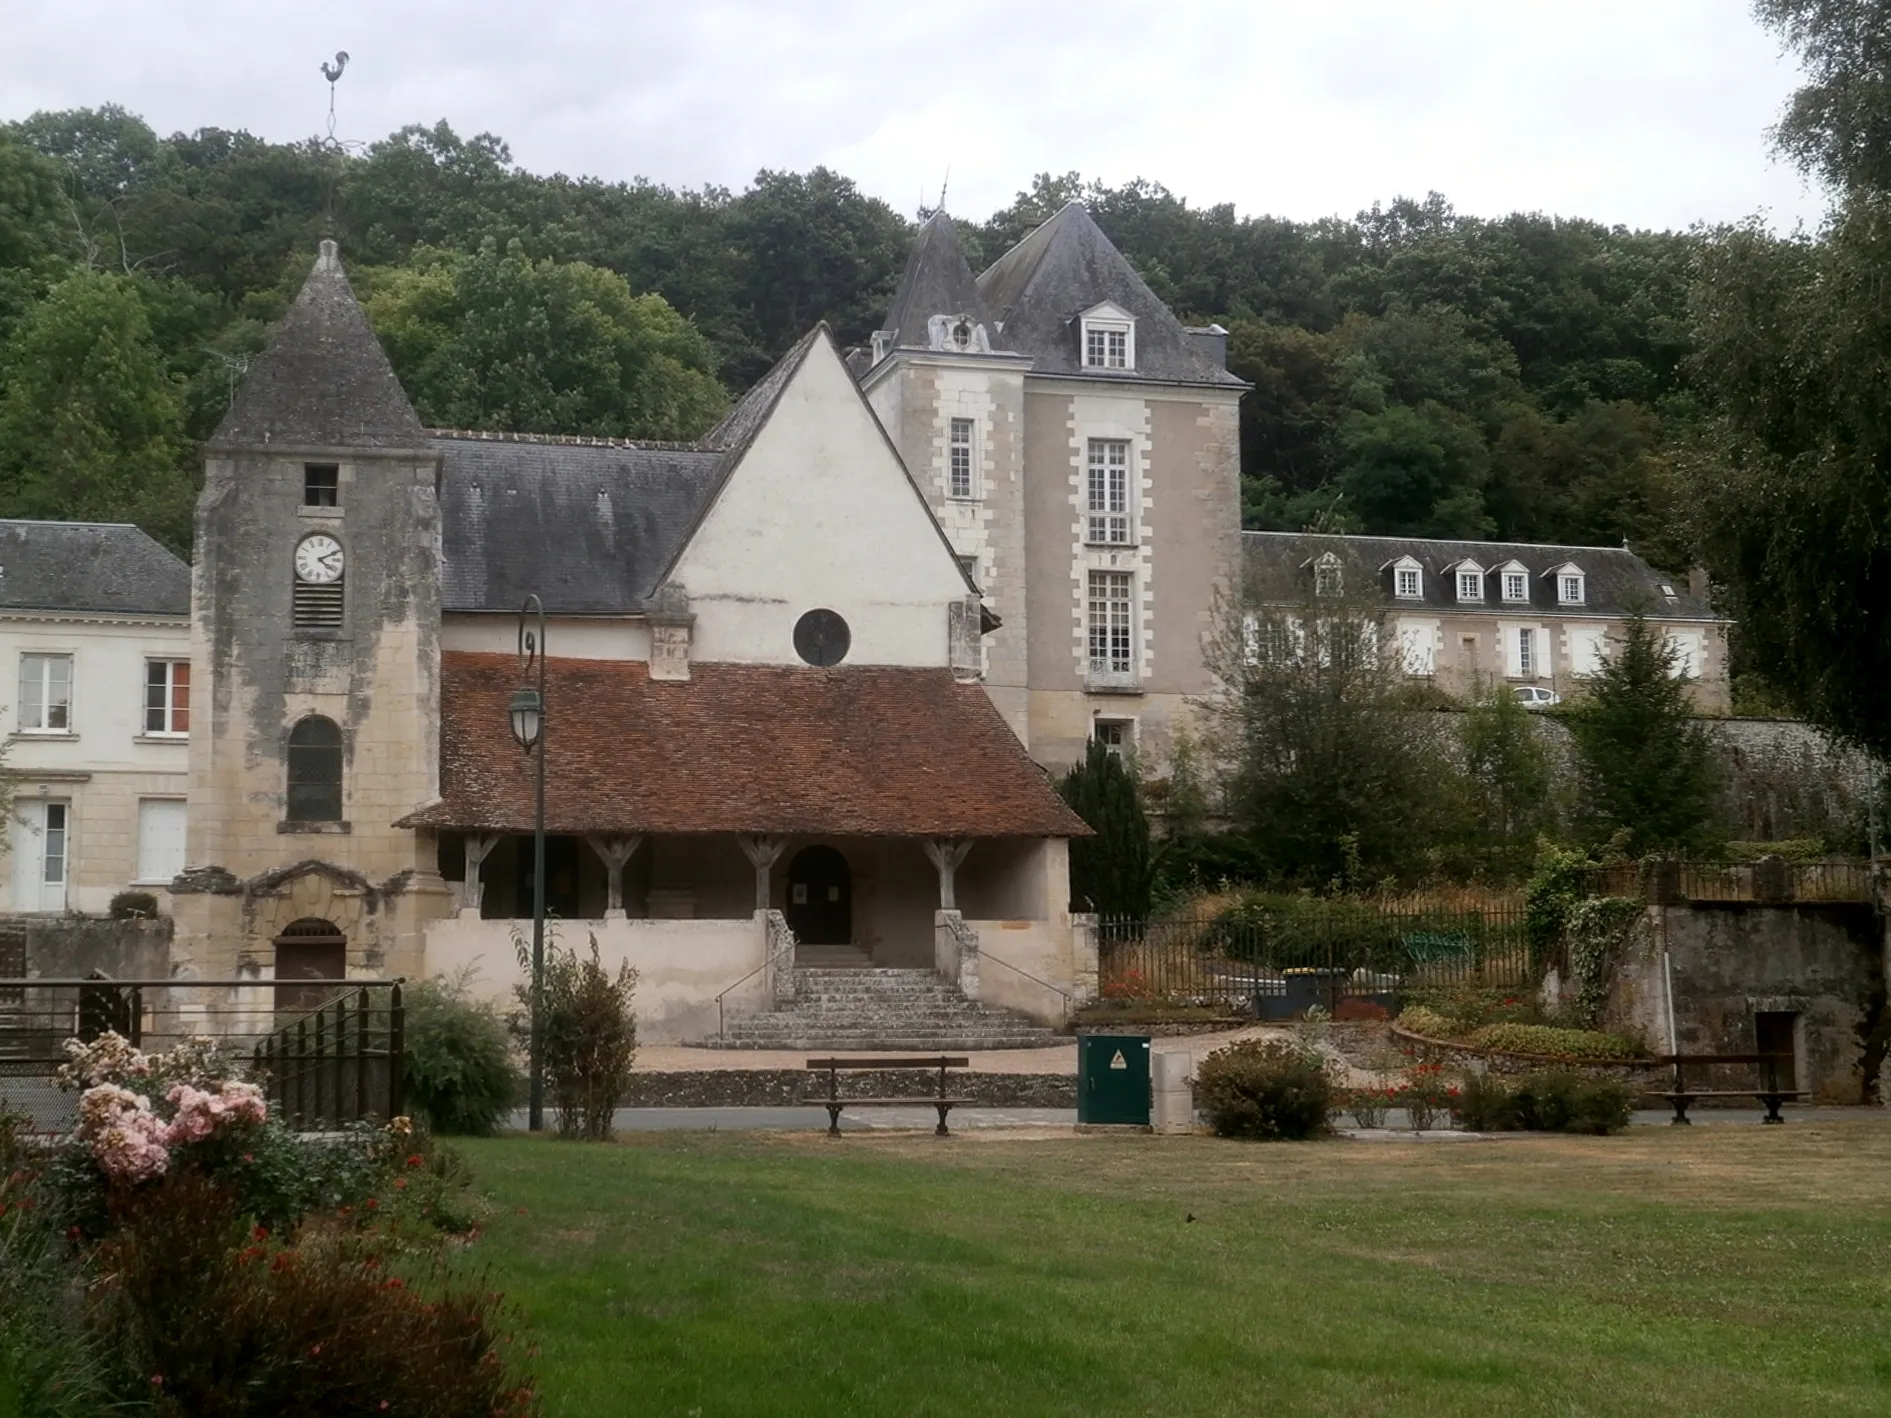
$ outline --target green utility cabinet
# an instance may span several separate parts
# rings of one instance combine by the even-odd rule
[[[1151,1040],[1144,1035],[1083,1035],[1078,1038],[1078,1120],[1080,1124],[1150,1127],[1151,1123]]]

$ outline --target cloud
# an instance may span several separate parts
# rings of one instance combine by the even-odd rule
[[[461,132],[495,131],[530,169],[739,188],[761,167],[800,169],[825,162],[908,213],[951,173],[951,207],[980,218],[1044,171],[1158,180],[1194,202],[1307,219],[1437,189],[1471,213],[1536,209],[1646,227],[1733,220],[1765,208],[1782,223],[1817,215],[1818,197],[1768,155],[1763,134],[1797,80],[1772,39],[1728,0],[1592,0],[1583,6],[1468,0],[1310,5],[1297,0],[1041,0],[1029,6],[980,0],[931,7],[846,0],[544,0],[533,6],[484,0],[337,0],[323,7],[185,0],[156,6],[120,0],[42,0],[11,20],[0,58],[0,117],[118,101],[166,132],[216,125],[285,141],[325,130],[328,94],[316,64],[340,48],[354,57],[337,90],[338,136],[373,140],[404,124],[445,119]]]

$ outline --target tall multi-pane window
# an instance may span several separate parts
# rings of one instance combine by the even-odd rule
[[[1525,628],[1518,631],[1518,670],[1520,677],[1532,678],[1536,675],[1534,630]]]
[[[1090,673],[1094,678],[1120,680],[1128,678],[1133,673],[1131,619],[1132,597],[1132,574],[1127,572],[1091,571],[1088,577],[1088,641]]]
[[[1518,602],[1528,600],[1527,579],[1526,573],[1516,572],[1505,572],[1503,576],[1503,598],[1507,601]]]
[[[190,665],[188,661],[152,660],[147,662],[144,709],[144,731],[152,735],[186,735],[189,730]]]
[[[1461,571],[1458,575],[1458,598],[1462,601],[1483,599],[1483,578],[1479,572]]]
[[[1564,575],[1559,578],[1560,588],[1560,601],[1565,604],[1581,604],[1584,600],[1584,591],[1583,578],[1579,575]]]
[[[1129,366],[1128,350],[1129,332],[1124,328],[1091,324],[1086,327],[1085,354],[1085,366],[1122,369]]]
[[[342,780],[343,764],[343,740],[341,730],[334,722],[322,716],[310,716],[298,721],[289,735],[287,759],[287,821],[298,823],[341,821],[343,808]]]
[[[1088,441],[1087,466],[1087,495],[1088,525],[1086,540],[1094,544],[1122,544],[1131,541],[1128,486],[1129,468],[1129,444],[1127,440],[1093,439]]]
[[[974,420],[965,418],[951,418],[949,429],[948,495],[953,498],[968,499],[974,496],[973,456]]]
[[[18,701],[18,728],[23,733],[71,733],[72,656],[68,655],[22,654],[20,664],[20,687]]]
[[[1420,598],[1422,593],[1421,572],[1417,567],[1401,567],[1396,570],[1395,591],[1398,598],[1413,599]]]

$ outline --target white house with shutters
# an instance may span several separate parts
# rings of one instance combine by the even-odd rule
[[[170,881],[185,866],[187,770],[191,707],[189,567],[133,525],[0,521],[0,673],[6,676],[0,719],[15,797],[5,868],[0,874],[0,914],[105,913],[114,895],[130,886],[152,892],[163,906]]]

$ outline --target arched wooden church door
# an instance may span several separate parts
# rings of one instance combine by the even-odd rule
[[[337,992],[334,987],[289,984],[296,980],[334,980],[346,977],[346,938],[339,928],[328,921],[305,917],[288,925],[275,939],[276,1010],[306,1012],[321,1008]]]

